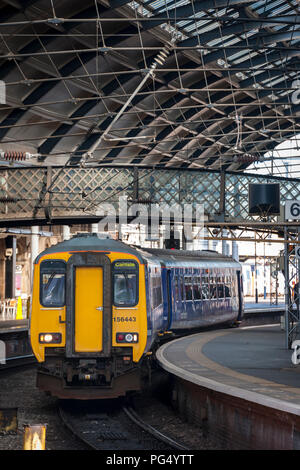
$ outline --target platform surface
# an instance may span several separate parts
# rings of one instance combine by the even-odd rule
[[[245,302],[244,307],[245,313],[250,313],[268,311],[270,312],[283,311],[285,310],[285,304],[281,302],[280,301],[277,305],[275,304],[271,304],[268,302],[261,301],[257,303],[255,302]]]
[[[198,385],[278,409],[300,415],[300,366],[293,365],[291,361],[292,351],[285,348],[285,332],[281,330],[280,325],[267,325],[256,327],[243,327],[235,329],[226,329],[204,332],[172,341],[161,347],[157,353],[158,360],[163,368],[182,378]]]
[[[29,328],[29,320],[27,319],[24,319],[20,320],[10,320],[0,321],[0,334],[18,332],[23,331],[27,331]]]

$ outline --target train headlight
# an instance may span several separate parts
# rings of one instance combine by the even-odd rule
[[[116,336],[116,342],[119,343],[137,343],[138,341],[138,333],[117,333]]]
[[[62,337],[61,333],[40,333],[39,336],[39,342],[43,344],[58,344],[62,342]]]

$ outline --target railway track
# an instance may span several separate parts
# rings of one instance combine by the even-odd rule
[[[119,401],[115,403],[92,403],[64,402],[59,404],[59,413],[63,422],[75,436],[82,441],[90,448],[94,450],[154,450],[189,450],[184,446],[158,431],[143,421],[133,409]]]

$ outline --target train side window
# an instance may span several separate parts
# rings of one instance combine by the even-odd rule
[[[161,281],[161,277],[159,276],[152,276],[151,279],[151,288],[152,304],[153,308],[155,308],[162,304],[162,296]]]
[[[50,260],[48,261],[42,261],[40,268],[40,302],[42,306],[47,307],[53,308],[58,307],[63,307],[65,304],[65,284],[66,266],[65,262],[61,261]]]
[[[217,287],[216,276],[212,274],[210,278],[210,291],[211,297],[212,299],[216,299],[218,297],[217,294]]]
[[[224,299],[224,277],[222,276],[217,276],[217,288],[218,298],[220,299]]]
[[[201,298],[201,292],[200,277],[198,276],[194,276],[193,281],[193,290],[194,300],[200,300]]]
[[[133,261],[118,261],[113,264],[113,302],[115,306],[122,307],[130,307],[135,306],[138,302],[138,268],[137,264]]]
[[[184,301],[185,299],[185,290],[184,277],[182,274],[181,279],[181,300]]]
[[[230,298],[231,296],[231,287],[232,281],[231,283],[231,278],[230,276],[226,276],[225,281],[226,281],[225,284],[225,298]]]
[[[236,272],[235,272],[233,276],[232,283],[232,289],[233,295],[234,297],[238,297],[238,278]]]
[[[192,287],[192,278],[189,276],[185,276],[185,285],[186,299],[187,301],[192,300],[193,300]]]
[[[179,280],[177,274],[174,278],[175,290],[175,301],[178,301],[179,299]]]
[[[162,304],[162,292],[161,281],[161,277],[159,276],[160,277],[156,277],[156,290],[157,306],[158,306]]]
[[[202,298],[206,300],[209,299],[210,299],[209,283],[209,279],[208,276],[203,276],[202,281]]]

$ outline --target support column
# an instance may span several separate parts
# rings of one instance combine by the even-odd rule
[[[204,251],[209,249],[209,240],[206,240],[203,238],[201,243],[202,245],[201,250],[205,250]],[[208,231],[206,227],[204,227],[203,233],[203,237],[206,237],[208,236]]]
[[[34,226],[32,227],[31,228],[31,234],[32,232],[31,239],[31,283],[32,285],[33,277],[33,268],[34,262],[39,253],[39,234],[38,236],[39,230],[39,226]]]
[[[10,250],[5,262],[5,298],[11,298],[9,299],[15,298],[15,284],[16,262],[16,237],[12,236],[8,236],[6,239],[6,250]]]
[[[238,245],[236,241],[232,241],[232,258],[236,261],[238,262],[239,260],[239,254]]]
[[[91,224],[91,232],[94,233],[98,233],[99,231],[99,225],[98,223],[95,223]]]
[[[69,240],[70,238],[70,227],[68,225],[64,225],[63,228],[63,238],[64,242],[65,240]]]
[[[228,245],[226,240],[222,240],[222,254],[226,256],[228,255]],[[223,229],[222,231],[222,235],[223,237],[227,237],[228,234],[226,229]]]
[[[5,297],[5,263],[6,259],[5,256],[5,239],[0,239],[0,300],[3,300]]]
[[[182,239],[181,244],[182,250],[187,250],[188,248],[187,240],[185,235],[184,228],[183,226],[182,233]]]

